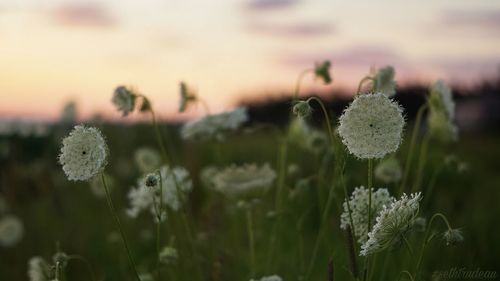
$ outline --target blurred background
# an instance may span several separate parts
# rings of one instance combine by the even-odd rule
[[[498,170],[500,127],[500,0],[379,1],[285,0],[219,0],[203,1],[181,0],[103,0],[73,1],[41,0],[0,0],[0,194],[1,212],[17,215],[24,224],[23,238],[13,247],[0,247],[0,280],[26,280],[27,259],[35,255],[51,256],[58,241],[65,252],[84,255],[96,268],[99,276],[111,276],[111,280],[127,280],[125,258],[116,238],[104,201],[89,191],[89,184],[68,182],[56,160],[62,139],[75,123],[88,122],[102,129],[112,150],[108,172],[115,180],[114,198],[119,209],[127,208],[127,192],[141,174],[134,165],[133,152],[140,147],[156,147],[149,124],[149,115],[136,113],[124,119],[111,103],[112,91],[119,85],[128,85],[137,89],[151,100],[166,132],[175,140],[169,144],[175,162],[184,165],[193,176],[195,187],[200,186],[198,176],[204,166],[215,163],[213,148],[220,144],[182,142],[177,131],[179,123],[205,115],[202,106],[189,108],[186,113],[178,113],[180,80],[187,82],[208,105],[213,114],[243,105],[247,106],[250,118],[244,134],[228,138],[224,146],[228,154],[216,164],[225,165],[235,162],[270,162],[273,167],[277,166],[276,154],[279,149],[272,134],[254,129],[260,124],[286,124],[289,120],[291,97],[299,73],[325,60],[331,61],[333,84],[325,85],[310,75],[303,79],[301,96],[319,95],[336,118],[350,101],[361,79],[375,69],[388,65],[394,66],[398,85],[395,98],[405,109],[409,133],[413,116],[424,102],[430,84],[439,78],[452,86],[456,103],[456,120],[460,133],[460,141],[447,146],[432,145],[424,182],[429,181],[437,167],[444,169],[436,181],[436,193],[425,212],[443,211],[456,227],[462,227],[466,239],[460,247],[433,246],[424,266],[428,271],[463,266],[499,271],[500,245],[497,241],[500,189]],[[241,221],[233,209],[229,215],[202,188],[194,188],[189,209],[201,235],[213,248],[203,249],[203,269],[223,268],[222,277],[209,280],[237,280],[246,269],[240,261],[246,252],[232,250],[242,246],[240,239],[226,237],[228,224]],[[138,256],[153,252],[151,221],[144,219],[124,222]],[[304,170],[302,176],[315,172],[311,163],[322,163],[317,156],[298,150],[290,153],[290,157]],[[353,158],[349,158],[352,176],[346,179],[349,189],[364,183],[365,167]],[[88,280],[79,265],[68,269],[70,280]],[[444,166],[444,159],[449,156],[459,158],[464,169]],[[323,119],[319,108],[315,104],[311,125],[320,126]],[[408,135],[397,157],[403,158],[408,154]],[[308,235],[315,238],[317,222],[311,219]],[[344,240],[334,242],[339,255],[343,255]],[[331,221],[338,232],[337,217]],[[286,278],[295,272],[283,270]],[[122,267],[116,266],[118,252]],[[290,267],[284,259],[280,268]],[[318,263],[318,275],[325,270]],[[327,248],[321,259],[328,260]],[[150,256],[144,263],[155,262]]]

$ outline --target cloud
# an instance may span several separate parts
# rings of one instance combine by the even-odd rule
[[[479,35],[483,36],[500,35],[500,10],[444,10],[439,16],[434,24],[424,26],[424,30],[427,34],[436,35],[448,35],[452,34],[459,35],[465,34],[469,36]]]
[[[331,34],[335,32],[335,29],[332,24],[320,22],[308,22],[289,24],[275,24],[259,22],[255,22],[248,25],[248,30],[256,34],[263,35],[271,36],[288,37],[306,37],[319,36]]]
[[[299,1],[297,0],[250,0],[245,6],[246,10],[253,11],[270,11],[286,9],[290,8],[296,5]]]
[[[115,20],[106,8],[100,5],[92,3],[79,3],[77,4],[66,4],[57,8],[52,12],[52,16],[59,24],[71,26],[84,26],[107,27],[111,26],[115,24]]]

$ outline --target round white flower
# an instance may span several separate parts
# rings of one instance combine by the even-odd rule
[[[207,139],[224,140],[224,134],[229,131],[233,131],[239,128],[242,124],[248,120],[248,116],[246,108],[239,108],[233,111],[214,115],[209,115],[199,120],[186,123],[181,130],[181,135],[183,139],[192,140],[203,140]]]
[[[405,234],[413,225],[419,210],[419,204],[421,200],[421,193],[416,193],[409,197],[404,193],[400,200],[394,200],[390,206],[385,205],[379,215],[376,219],[376,223],[368,234],[368,240],[361,247],[360,255],[366,256],[386,249],[400,242]]]
[[[385,183],[394,183],[400,181],[400,180],[402,176],[402,169],[400,164],[398,160],[394,157],[388,157],[380,162],[376,167],[374,173],[376,178],[380,180]]]
[[[73,130],[63,141],[63,145],[59,157],[59,161],[65,173],[69,180],[79,181],[77,180],[85,181],[90,179],[99,173],[103,171],[107,163],[108,149],[105,140],[100,131],[92,127],[86,127],[82,125],[77,125]]]
[[[161,158],[158,152],[158,151],[148,147],[143,147],[136,150],[134,156],[135,161],[139,169],[142,173],[148,173],[152,172],[160,167],[161,163]]]
[[[36,256],[29,259],[28,264],[28,276],[30,281],[48,281],[50,278],[51,273],[50,272],[51,270],[49,264],[42,257]]]
[[[24,228],[23,224],[20,219],[12,215],[8,215],[0,219],[0,246],[11,247],[17,244],[22,238],[24,234]]]
[[[271,168],[269,164],[265,164],[260,167],[255,164],[244,164],[246,165],[239,166],[233,165],[221,170],[214,176],[213,181],[216,190],[231,197],[244,197],[262,194],[264,192],[271,186],[276,176],[276,172]]]
[[[351,226],[351,219],[349,215],[347,202],[343,203],[344,212],[341,215],[341,228],[346,230],[348,225],[353,229],[359,243],[364,244],[368,238],[368,220],[369,190],[362,186],[360,187],[356,187],[349,200],[349,206],[351,210],[351,214],[353,226]],[[375,191],[372,187],[372,202],[371,206],[372,226],[378,213],[382,210],[383,206],[392,202],[393,198],[386,188],[380,188]]]
[[[131,91],[124,86],[118,86],[113,93],[112,102],[117,108],[118,110],[122,112],[123,116],[127,116],[128,114],[134,110],[135,104],[136,95]]]
[[[359,158],[363,159],[382,158],[387,154],[396,151],[401,143],[403,130],[405,122],[402,112],[402,108],[396,103],[383,94],[379,93],[367,94],[357,96],[354,100],[344,112],[339,120],[340,124],[338,131],[343,143],[347,146],[349,152]]]
[[[395,72],[393,67],[391,66],[387,66],[378,70],[374,78],[374,89],[372,89],[376,92],[379,92],[389,97],[391,97],[395,95],[396,81],[394,80]]]

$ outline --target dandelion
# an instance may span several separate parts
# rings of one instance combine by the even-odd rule
[[[445,85],[443,81],[439,80],[432,86],[428,102],[429,106],[428,122],[429,126],[430,134],[436,138],[445,142],[450,141],[456,141],[458,138],[458,127],[454,124],[455,114],[455,104],[453,100],[451,89]]]
[[[368,218],[369,194],[369,190],[362,186],[360,187],[356,187],[349,200],[349,206],[346,201],[343,204],[344,211],[341,215],[341,229],[347,229],[349,225],[354,231],[359,243],[361,244],[365,243],[368,238]],[[375,220],[375,216],[382,210],[384,205],[390,204],[395,199],[391,196],[386,188],[380,188],[375,191],[372,187],[372,202],[371,207],[373,216],[372,217],[372,224]],[[349,208],[350,206],[351,214],[349,217]],[[352,216],[352,222],[353,226],[351,226],[351,218]]]
[[[309,104],[308,101],[299,101],[293,106],[292,110],[294,114],[301,118],[305,118],[309,117],[312,113],[312,108]]]
[[[443,238],[446,242],[446,245],[449,245],[454,246],[459,243],[463,242],[464,238],[460,229],[449,229],[443,233]]]
[[[375,169],[375,177],[385,183],[395,183],[400,181],[402,176],[402,169],[400,164],[398,160],[394,157],[388,157],[380,162]]]
[[[7,215],[0,219],[0,246],[7,247],[11,247],[17,244],[22,238],[24,234],[24,228],[23,224],[20,219],[15,216],[11,215]]]
[[[196,93],[195,95],[194,91],[190,90],[185,82],[181,82],[180,85],[180,97],[179,112],[184,112],[187,108],[189,104],[197,100]]]
[[[112,103],[116,106],[117,110],[122,112],[123,116],[127,116],[128,114],[134,110],[135,104],[135,103],[137,96],[133,91],[124,86],[118,86],[114,91],[113,97],[112,98]]]
[[[376,219],[376,223],[368,234],[368,239],[361,247],[361,256],[367,256],[382,251],[400,242],[406,233],[413,225],[419,210],[419,204],[421,200],[421,193],[415,193],[408,197],[405,193],[397,202],[394,198],[390,206],[386,205],[382,209]]]
[[[396,103],[381,93],[376,93],[372,94],[358,95],[344,112],[339,120],[340,124],[338,131],[349,152],[359,158],[366,159],[381,158],[388,154],[396,151],[401,143],[403,129],[405,122],[402,112],[402,108]]]
[[[230,197],[249,197],[255,195],[261,194],[267,190],[272,184],[276,177],[276,172],[267,163],[259,167],[257,164],[247,164],[240,166],[232,165],[220,171],[214,176],[213,181],[216,190]]]
[[[147,147],[143,147],[138,149],[137,149],[134,154],[134,158],[137,166],[142,173],[149,173],[159,168],[161,164],[161,159],[159,153],[154,149]]]
[[[78,181],[86,181],[103,171],[107,163],[108,149],[105,140],[100,131],[92,127],[86,127],[82,125],[77,125],[63,141],[59,161],[65,173],[69,180]]]
[[[237,129],[248,120],[248,116],[246,108],[239,108],[233,111],[214,115],[209,115],[199,120],[186,123],[181,130],[181,135],[183,139],[190,140],[223,140],[226,133]]]
[[[259,279],[250,279],[250,281],[282,281],[282,278],[280,276],[276,275],[272,275],[270,276],[266,276]]]
[[[316,77],[320,79],[326,84],[330,84],[332,81],[331,77],[329,72],[331,65],[330,61],[325,61],[321,63],[316,63],[315,66],[314,73]]]
[[[49,281],[51,278],[51,270],[49,264],[42,257],[36,256],[29,259],[28,264],[28,276],[30,281]]]
[[[394,80],[395,72],[393,67],[391,66],[387,66],[378,70],[374,78],[374,84],[373,91],[382,93],[383,94],[389,97],[391,97],[395,95],[396,81]]]

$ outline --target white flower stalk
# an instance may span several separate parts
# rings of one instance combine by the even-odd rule
[[[431,135],[445,142],[450,141],[456,141],[458,138],[458,127],[454,124],[455,114],[455,104],[453,100],[451,89],[445,85],[443,81],[439,79],[431,88],[431,92],[429,98],[429,107],[428,122]]]
[[[376,178],[383,182],[387,184],[390,183],[395,183],[400,181],[402,176],[402,169],[400,164],[398,160],[394,157],[388,157],[380,162],[375,169],[374,173]]]
[[[77,125],[63,141],[59,161],[68,179],[74,181],[86,181],[90,179],[103,171],[107,163],[108,149],[106,142],[100,131],[98,129],[91,127],[86,127],[82,125]]]
[[[395,95],[396,81],[394,80],[395,72],[393,67],[391,66],[387,66],[378,70],[374,78],[374,87],[373,91],[382,93],[383,94],[389,97],[391,97]]]
[[[419,204],[422,198],[420,193],[414,193],[409,197],[405,194],[397,201],[394,199],[390,206],[385,205],[376,219],[376,223],[368,234],[368,240],[362,245],[360,254],[363,256],[367,256],[384,250],[400,242],[404,237],[407,232],[413,225],[419,210]]]
[[[134,158],[137,166],[142,173],[149,173],[154,171],[160,167],[161,165],[161,158],[159,152],[154,149],[147,147],[144,147],[137,149],[134,154]]]
[[[388,154],[396,151],[401,143],[403,130],[405,122],[402,112],[402,108],[394,101],[383,94],[379,93],[358,95],[345,111],[339,119],[340,125],[337,130],[349,152],[358,158],[363,159],[368,159],[381,158]]]
[[[137,97],[137,95],[133,93],[134,92],[124,86],[118,86],[114,91],[112,99],[112,102],[120,112],[122,112],[122,116],[126,116],[134,110],[135,105],[135,101]]]
[[[282,278],[280,276],[276,275],[272,275],[270,276],[266,276],[259,279],[250,279],[250,281],[282,281]]]
[[[0,246],[7,247],[11,247],[16,245],[22,238],[24,234],[24,227],[22,221],[17,217],[12,215],[8,215],[0,219]]]
[[[276,177],[276,173],[267,163],[259,167],[257,164],[247,164],[240,166],[232,165],[220,171],[214,176],[213,181],[216,190],[230,197],[234,197],[238,198],[243,197],[250,197],[263,194],[272,184]]]
[[[181,135],[183,139],[190,140],[223,140],[225,133],[238,129],[242,124],[248,120],[248,116],[246,108],[239,108],[233,111],[214,115],[209,115],[199,120],[186,123],[181,130]]]
[[[47,281],[51,280],[51,271],[50,266],[42,257],[36,256],[29,259],[28,264],[28,276],[30,281]]]
[[[128,215],[133,218],[137,217],[143,210],[149,210],[156,219],[158,215],[157,211],[161,211],[160,215],[162,218],[166,218],[166,214],[165,210],[158,210],[160,200],[160,196],[163,196],[162,200],[165,206],[169,207],[172,211],[178,211],[182,205],[186,195],[191,191],[193,186],[187,170],[181,167],[175,167],[172,169],[166,166],[160,167],[161,179],[161,183],[149,184],[151,176],[159,180],[159,176],[151,174],[138,181],[138,186],[131,189],[128,194],[128,197],[130,201],[130,207],[127,211]],[[162,189],[162,195],[159,194]]]
[[[356,187],[349,200],[349,206],[351,210],[351,214],[353,226],[351,226],[351,219],[349,214],[347,202],[343,203],[344,212],[341,215],[341,228],[346,230],[349,225],[353,229],[359,243],[364,244],[368,238],[368,220],[369,190],[362,186],[360,187]],[[394,198],[389,193],[387,189],[383,188],[378,189],[375,191],[372,187],[372,205],[371,203],[372,225],[374,224],[375,218],[383,208],[383,206],[391,203]]]

